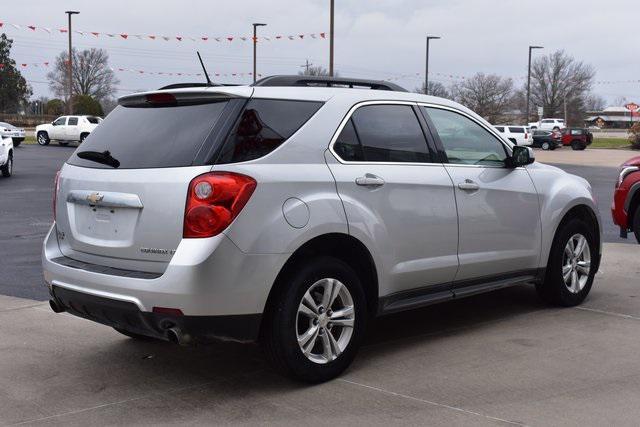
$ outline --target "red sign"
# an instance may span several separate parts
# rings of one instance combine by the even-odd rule
[[[632,102],[625,105],[625,108],[632,112],[634,112],[640,108],[640,106]]]

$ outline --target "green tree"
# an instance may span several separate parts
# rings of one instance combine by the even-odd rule
[[[103,110],[101,104],[95,99],[88,95],[79,95],[74,97],[73,108],[74,114],[83,115],[88,115],[103,116]]]
[[[49,100],[46,104],[44,109],[45,113],[45,114],[52,115],[60,115],[64,114],[65,110],[65,106],[64,101],[60,100],[62,99],[55,99]]]
[[[14,60],[10,58],[10,51],[12,46],[13,40],[7,38],[6,34],[2,33],[0,36],[0,111],[8,113],[17,113],[21,106],[26,104],[32,92],[26,81],[17,68]]]

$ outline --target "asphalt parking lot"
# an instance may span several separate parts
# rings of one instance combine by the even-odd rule
[[[585,150],[581,163],[560,162],[560,167],[589,179],[596,192],[605,225],[604,259],[590,297],[581,308],[553,309],[539,302],[532,287],[523,286],[377,319],[354,365],[339,379],[315,387],[296,384],[279,377],[264,363],[258,347],[227,344],[184,348],[161,342],[134,342],[105,327],[64,314],[54,314],[43,301],[47,297],[40,270],[40,245],[51,219],[52,176],[74,148],[26,146],[16,150],[16,175],[0,182],[0,384],[0,424],[32,424],[71,425],[112,424],[325,424],[482,425],[508,424],[525,425],[637,425],[640,414],[640,244],[618,238],[608,212],[618,161],[602,162],[607,150]]]

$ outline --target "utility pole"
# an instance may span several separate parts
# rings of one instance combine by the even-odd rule
[[[253,78],[253,82],[255,83],[257,79],[257,27],[261,26],[265,26],[268,24],[260,23],[253,23]]]
[[[529,46],[528,55],[528,73],[527,82],[526,105],[526,112],[525,125],[528,125],[530,118],[530,89],[531,71],[531,67],[532,49],[543,49],[543,46]],[[539,116],[539,122],[541,119]]]
[[[64,12],[68,15],[68,95],[67,110],[69,115],[73,113],[72,105],[72,101],[73,87],[72,88],[73,80],[72,75],[73,67],[72,63],[73,59],[72,52],[72,15],[79,14],[79,11],[68,11]]]
[[[442,38],[438,36],[431,36],[427,35],[426,40],[426,52],[425,73],[425,94],[428,95],[429,93],[428,83],[429,65],[429,50],[430,40],[436,40]]]
[[[309,69],[313,64],[308,61],[310,60],[306,59],[305,64],[299,66],[302,68],[305,68],[305,72],[304,73],[305,75],[309,75]]]
[[[332,77],[334,76],[334,0],[330,0],[330,44],[329,67],[329,76]]]
[[[569,124],[567,110],[567,102],[566,95],[565,95],[563,103],[564,105],[564,118],[565,126],[569,128]]]

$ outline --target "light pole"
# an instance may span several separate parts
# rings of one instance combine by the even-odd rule
[[[79,14],[79,11],[67,11],[65,12],[68,16],[68,99],[67,106],[68,114],[72,114],[72,94],[73,90],[72,85],[72,72],[73,68],[72,63],[73,58],[72,57],[72,15]]]
[[[531,69],[531,65],[532,49],[543,49],[543,46],[529,46],[528,55],[528,73],[527,82],[526,105],[526,114],[525,125],[529,123],[530,115],[530,91]]]
[[[436,40],[442,38],[438,36],[433,36],[427,35],[426,40],[426,52],[425,73],[425,94],[428,95],[429,93],[428,85],[429,63],[429,50],[430,40]]]
[[[334,77],[334,9],[334,0],[330,0],[330,23],[329,34],[330,42],[329,65],[329,76]]]
[[[268,24],[260,23],[253,23],[253,78],[253,82],[255,83],[257,79],[257,63],[256,65],[257,59],[257,27],[261,26],[265,26]]]

